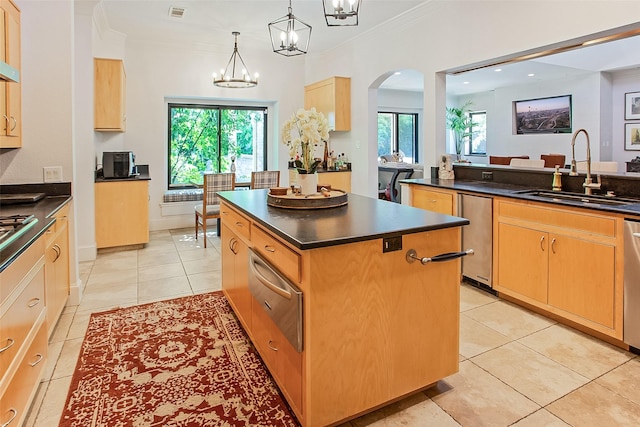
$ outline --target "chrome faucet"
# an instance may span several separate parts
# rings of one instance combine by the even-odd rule
[[[587,168],[586,177],[583,186],[585,190],[585,194],[590,195],[592,194],[592,189],[601,189],[601,184],[598,179],[596,183],[592,183],[591,172],[591,164],[590,141],[588,133],[583,127],[574,132],[571,143],[572,150],[572,154],[571,167],[569,175],[574,176],[578,175],[576,162],[575,157],[575,141],[578,134],[582,132],[585,134],[587,143]]]

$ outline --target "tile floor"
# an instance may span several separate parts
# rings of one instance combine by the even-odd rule
[[[461,296],[460,371],[439,382],[435,387],[347,423],[342,427],[377,426],[603,426],[640,426],[640,358],[462,283]],[[208,249],[202,248],[202,238],[196,242],[191,228],[151,233],[151,241],[144,249],[100,254],[95,262],[80,263],[80,276],[86,286],[81,305],[66,308],[50,341],[48,366],[27,420],[26,426],[48,427],[57,425],[65,400],[90,313],[96,311],[220,289],[220,241],[212,231],[208,233]]]

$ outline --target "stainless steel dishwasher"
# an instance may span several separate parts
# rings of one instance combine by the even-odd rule
[[[492,287],[492,239],[493,235],[492,224],[492,198],[465,194],[459,195],[459,215],[469,220],[470,224],[462,227],[462,248],[474,248],[474,257],[464,257],[462,260],[462,275],[488,287]]]
[[[640,221],[628,219],[625,219],[624,224],[624,330],[623,341],[633,347],[635,353],[640,353]]]
[[[253,250],[249,248],[249,277],[248,284],[250,292],[292,345],[299,352],[303,350],[302,311],[302,292],[285,278],[273,267]]]

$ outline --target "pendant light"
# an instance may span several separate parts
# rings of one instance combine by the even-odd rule
[[[268,24],[272,47],[274,52],[288,57],[307,53],[312,27],[294,16],[292,11],[291,0],[289,0],[288,14]]]
[[[225,69],[221,70],[221,74],[219,77],[215,72],[213,75],[213,84],[216,86],[230,88],[244,88],[255,87],[257,84],[258,74],[256,73],[253,79],[252,79],[242,58],[238,51],[237,40],[240,33],[236,31],[231,34],[235,37],[234,48],[233,52]],[[239,72],[236,77],[236,67],[242,65],[241,76]]]
[[[323,8],[326,22],[328,26],[358,26],[358,16],[361,0],[323,0]]]

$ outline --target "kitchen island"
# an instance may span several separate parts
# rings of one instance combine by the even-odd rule
[[[407,252],[413,248],[419,258],[460,251],[461,226],[468,224],[467,220],[349,193],[348,205],[335,208],[308,210],[295,210],[266,206],[267,190],[220,192],[222,225],[221,235],[223,291],[302,425],[307,426],[335,425],[425,388],[458,371],[460,260],[421,263],[407,258]],[[302,293],[300,308],[286,322],[274,315],[281,310],[254,296],[249,286],[253,273],[248,258],[253,252],[261,258],[293,289]],[[299,333],[292,339],[286,327],[299,324]],[[285,300],[292,300],[291,292],[274,289]]]

